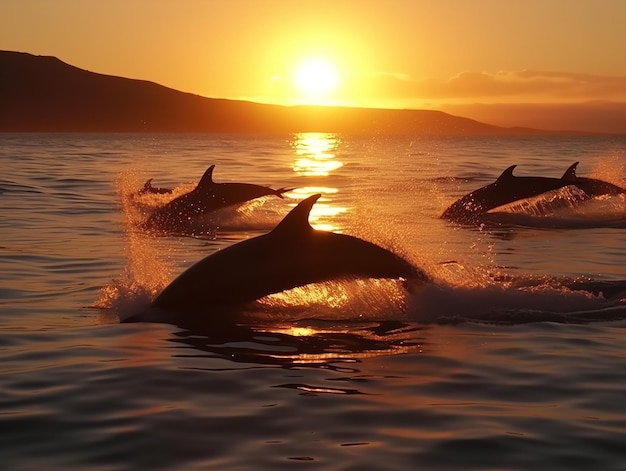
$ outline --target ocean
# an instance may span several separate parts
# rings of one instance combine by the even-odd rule
[[[580,161],[577,173],[626,187],[626,136],[434,137],[344,136],[318,132],[289,135],[0,134],[0,461],[4,470],[322,469],[327,470],[523,470],[626,469],[626,201],[623,196],[600,197],[575,206],[576,192],[569,187],[527,202],[510,205],[482,224],[464,225],[439,219],[445,208],[461,196],[495,180],[506,167],[516,164],[515,175],[560,177],[573,162]],[[409,287],[396,280],[362,280],[321,283],[270,296],[241,313],[232,329],[199,332],[161,323],[119,323],[121,319],[147,307],[157,293],[188,266],[215,251],[271,230],[297,202],[314,193],[322,193],[309,218],[316,228],[358,236],[401,254],[427,273],[433,282]],[[210,230],[181,234],[146,233],[141,224],[154,208],[191,189],[212,163],[216,182],[243,182],[294,189],[281,198],[267,197],[224,212]],[[173,194],[140,196],[136,193],[150,177],[154,186],[173,188]],[[210,311],[207,316],[238,315]]]

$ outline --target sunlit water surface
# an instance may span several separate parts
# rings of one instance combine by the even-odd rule
[[[435,138],[354,138],[329,134],[306,134],[285,136],[0,134],[0,455],[3,470],[288,469],[358,470],[373,469],[623,469],[626,461],[626,320],[626,203],[623,197],[600,198],[579,206],[570,205],[572,189],[501,210],[483,225],[463,226],[438,219],[443,210],[459,196],[493,181],[508,165],[517,164],[516,175],[560,176],[573,161],[580,161],[578,173],[626,186],[626,139],[606,137]],[[211,252],[270,230],[300,199],[318,192],[323,195],[310,216],[315,228],[356,235],[395,250],[426,271],[434,282],[424,286],[405,286],[395,281],[358,281],[308,286],[266,298],[241,314],[238,325],[221,332],[193,332],[165,324],[120,324],[118,320],[142,309],[178,272]],[[190,190],[210,164],[216,164],[214,180],[296,188],[283,199],[267,198],[222,213],[192,234],[147,234],[140,226],[151,210],[174,196],[133,194],[151,177],[155,186],[172,188],[175,196]]]

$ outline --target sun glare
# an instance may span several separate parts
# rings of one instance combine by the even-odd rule
[[[297,68],[294,75],[294,81],[298,90],[306,100],[317,100],[325,98],[330,94],[335,91],[339,83],[339,78],[337,70],[332,64],[327,61],[320,59],[311,59],[301,63]]]

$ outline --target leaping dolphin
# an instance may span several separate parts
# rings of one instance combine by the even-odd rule
[[[532,177],[528,176],[518,177],[513,175],[516,164],[505,169],[495,182],[480,188],[466,195],[455,202],[444,211],[441,218],[455,222],[472,223],[480,219],[481,215],[494,208],[520,200],[537,196],[549,191],[555,190],[573,184],[570,180],[576,164],[572,164],[561,178],[539,177]]]
[[[164,206],[157,209],[146,221],[145,226],[150,229],[169,230],[177,230],[187,227],[191,220],[201,215],[227,207],[240,204],[264,196],[273,195],[283,198],[283,193],[291,191],[291,188],[285,188],[273,189],[269,187],[246,183],[214,183],[212,176],[215,165],[211,165],[205,172],[198,184],[192,191],[176,198]]]
[[[313,229],[307,220],[312,207],[321,195],[315,194],[302,201],[269,233],[233,245],[213,253],[190,267],[170,283],[154,300],[151,305],[153,314],[143,313],[124,321],[163,321],[157,312],[177,312],[176,319],[197,319],[212,309],[232,308],[258,299],[271,294],[312,283],[349,278],[400,278],[427,281],[426,274],[401,257],[377,245],[352,236]]]
[[[577,187],[590,197],[594,197],[606,195],[612,196],[621,195],[626,195],[626,189],[605,181],[586,177],[578,177],[576,174],[576,168],[579,162],[575,162],[568,170],[563,177],[568,183]]]

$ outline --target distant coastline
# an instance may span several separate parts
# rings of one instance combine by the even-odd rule
[[[0,50],[0,132],[129,132],[212,133],[254,133],[333,132],[350,134],[403,135],[520,135],[543,134],[586,134],[582,131],[532,129],[528,127],[500,127],[435,110],[406,110],[313,106],[280,106],[233,100],[208,98],[171,89],[152,82],[99,74],[69,65],[54,57]]]

